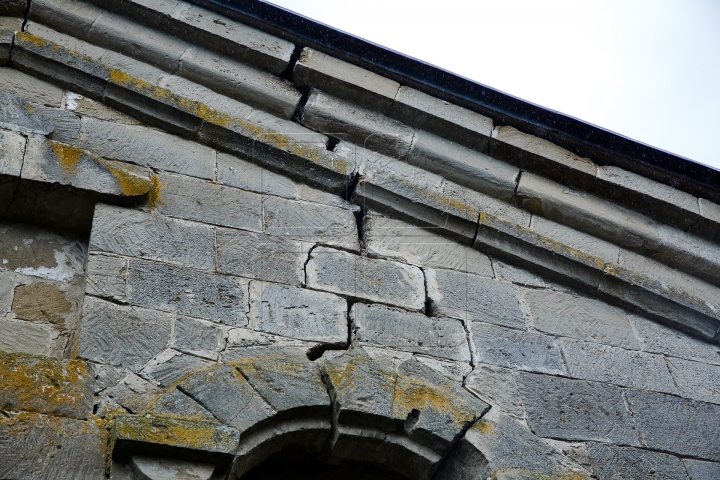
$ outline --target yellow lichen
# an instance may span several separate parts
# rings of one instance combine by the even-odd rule
[[[27,32],[21,32],[23,31],[17,33],[17,37],[19,41],[29,43],[39,48],[47,47],[48,43],[45,40],[41,38],[31,34]]]
[[[83,150],[74,146],[53,142],[50,143],[55,154],[58,159],[60,164],[64,171],[66,177],[75,173],[80,159],[83,154]]]
[[[32,114],[34,110],[32,106],[28,103],[26,103],[25,106],[26,111],[30,114]]]
[[[232,430],[223,427],[219,424],[210,422],[149,415],[144,416],[130,415],[118,415],[115,420],[115,435],[118,439],[139,441],[154,444],[159,444],[194,449],[213,451],[230,451],[237,445],[238,437]]]
[[[492,423],[486,420],[481,419],[474,424],[471,429],[480,433],[486,435],[493,433],[494,427]]]
[[[162,192],[164,185],[156,175],[151,175],[150,180],[152,187],[150,190],[148,198],[147,205],[152,208],[155,208],[160,205],[165,205],[165,203],[162,199]]]
[[[121,194],[125,196],[141,196],[146,194],[151,191],[153,187],[153,183],[149,180],[133,174],[124,169],[106,162],[104,162],[104,166],[111,172],[116,179],[119,185]]]
[[[413,378],[399,374],[393,394],[392,412],[399,417],[405,416],[414,409],[424,410],[431,409],[441,414],[449,415],[459,425],[463,425],[475,419],[482,412],[476,412],[452,391],[451,384],[435,385]]]

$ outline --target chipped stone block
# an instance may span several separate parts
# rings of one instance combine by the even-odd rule
[[[228,366],[223,365],[194,374],[179,384],[180,389],[208,410],[222,422],[233,427],[242,432],[275,413],[273,409],[259,396],[238,371]]]
[[[489,118],[406,86],[401,86],[398,91],[389,115],[406,124],[435,133],[452,141],[482,152],[486,151],[487,145],[493,130],[493,121]]]
[[[227,229],[217,229],[217,267],[220,272],[268,281],[297,285],[304,283],[305,277],[303,267],[306,256],[306,249],[300,242],[266,235]]]
[[[368,305],[356,303],[351,310],[350,315],[357,340],[364,345],[381,346],[453,360],[470,362],[470,353],[465,330],[461,322],[457,320],[448,320],[428,317],[420,313],[413,313],[380,305]]]
[[[390,112],[400,85],[396,82],[308,47],[305,47],[293,69],[293,78],[303,88],[315,87],[335,95],[386,115]]]
[[[334,344],[345,344],[348,340],[347,303],[345,299],[332,294],[270,283],[253,281],[250,285],[250,327],[262,332],[310,341]]]
[[[61,480],[90,479],[104,479],[104,468],[106,459],[107,435],[103,427],[98,423],[31,413],[0,415],[0,478],[51,478]]]
[[[369,254],[388,259],[401,261],[422,267],[445,268],[491,277],[493,273],[490,258],[476,250],[460,244],[454,240],[443,237],[430,230],[418,227],[404,221],[385,216],[373,210],[369,210],[364,219],[363,237]]]
[[[473,322],[470,327],[472,331],[475,346],[477,361],[488,364],[523,370],[533,371],[556,375],[565,375],[565,369],[559,348],[554,338],[531,332],[509,329],[485,323]]]
[[[514,285],[497,281],[492,279],[464,273],[438,269],[439,270],[426,270],[428,290],[428,295],[433,303],[433,314],[439,316],[446,316],[460,319],[466,321],[479,321],[517,328],[525,328],[525,319],[519,305],[517,289]]]
[[[50,118],[44,115],[40,109],[36,109],[24,98],[6,90],[0,90],[0,106],[0,127],[14,131],[24,135],[49,135],[54,129],[54,125]]]
[[[625,394],[629,408],[632,413],[642,445],[648,448],[717,462],[720,461],[720,452],[717,448],[720,438],[720,406],[681,398],[670,395],[629,389]]]
[[[502,281],[513,283],[527,287],[542,288],[546,287],[545,281],[540,277],[534,274],[529,271],[519,267],[493,259],[492,264],[493,272],[496,278]]]
[[[91,250],[168,262],[203,269],[211,269],[215,267],[214,254],[215,237],[213,229],[207,226],[164,217],[127,209],[98,204],[96,208],[90,242]]]
[[[616,478],[639,479],[687,480],[688,476],[682,461],[678,458],[670,455],[631,447],[622,447],[591,442],[588,446],[592,458],[592,462],[599,480],[608,480]]]
[[[17,133],[6,131],[0,131],[0,174],[7,175],[14,177],[20,177],[26,148],[26,139],[21,135]]]
[[[143,369],[141,373],[143,377],[150,379],[163,387],[167,387],[196,372],[212,367],[215,363],[197,356],[180,353],[172,350],[166,350],[155,358]]]
[[[52,84],[43,81],[33,76],[9,67],[0,68],[0,88],[11,91],[26,98],[30,102],[51,107],[61,107],[63,93],[62,89]]]
[[[211,359],[212,360],[217,360],[219,353],[225,346],[225,335],[222,329],[212,323],[183,316],[178,316],[174,322],[173,336],[171,347],[183,352]]]
[[[700,340],[689,335],[658,323],[632,314],[630,319],[641,343],[643,350],[650,352],[713,364],[720,365],[720,347],[714,344]]]
[[[127,279],[128,259],[124,257],[120,257],[96,253],[91,252],[88,256],[86,267],[86,273],[85,292],[91,295],[108,298],[121,302],[126,300],[127,287],[126,286]]]
[[[498,161],[484,154],[447,140],[432,133],[417,130],[407,160],[411,164],[438,174],[454,182],[468,187],[504,201],[509,202],[513,199],[520,170],[504,162]]]
[[[540,436],[572,441],[592,440],[611,443],[639,446],[637,433],[630,415],[626,408],[620,388],[609,384],[566,379],[539,374],[521,373],[516,377],[527,415],[527,421],[533,432]]]
[[[95,362],[135,369],[139,369],[149,360],[166,348],[169,345],[173,315],[140,308],[121,306],[90,297],[86,297],[83,312],[78,350],[78,356]]]
[[[514,370],[504,368],[491,365],[481,364],[477,364],[465,381],[465,388],[489,403],[498,406],[501,410],[510,415],[519,418],[524,418],[524,409],[516,383]]]
[[[45,357],[22,354],[13,354],[0,352],[0,405],[4,411],[31,411],[43,414],[81,419],[85,419],[92,411],[92,386],[87,365],[80,360],[62,361]]]
[[[667,358],[666,360],[679,391],[681,397],[720,404],[720,366],[716,365],[712,365],[675,358]]]
[[[71,111],[45,107],[38,107],[39,111],[54,124],[55,128],[48,138],[56,142],[64,143],[74,145],[78,144],[81,126],[81,121],[80,117]]]
[[[715,478],[720,478],[720,463],[716,463],[689,459],[684,459],[683,461],[691,480],[701,480]]]
[[[306,202],[298,202],[270,196],[264,196],[262,202],[263,224],[264,232],[271,235],[285,237],[308,242],[332,245],[351,250],[359,251],[359,243],[355,216],[351,210],[338,208]]]
[[[542,174],[552,178],[562,178],[564,183],[584,189],[592,186],[596,176],[597,167],[591,160],[580,157],[543,139],[523,133],[510,126],[499,126],[494,128],[490,142],[489,151],[491,156],[508,162],[523,169]]]
[[[12,309],[16,318],[35,322],[50,323],[65,331],[74,329],[76,322],[77,311],[81,295],[79,291],[71,286],[40,281],[30,283],[25,284],[19,283],[14,290]]]
[[[349,103],[319,90],[313,89],[303,111],[301,120],[302,124],[324,134],[341,139],[394,158],[405,158],[409,152],[414,133],[412,129],[375,111],[366,109],[355,104]]]
[[[545,290],[528,290],[524,292],[523,297],[529,306],[533,319],[533,327],[545,333],[595,342],[600,344],[616,346],[631,349],[638,349],[639,345],[629,321],[626,313],[621,309],[591,298],[581,297],[561,292]]]
[[[0,337],[0,351],[12,353],[27,353],[35,355],[40,355],[57,358],[62,358],[68,340],[67,336],[63,336],[58,328],[49,324],[39,324],[20,320],[16,320],[5,318],[0,318],[0,323],[3,333]]]
[[[630,351],[620,348],[588,342],[562,339],[560,343],[568,370],[569,376],[589,380],[613,383],[617,385],[661,392],[677,394],[677,390],[663,357],[642,352]]]
[[[425,299],[424,277],[422,271],[418,268],[390,261],[366,258],[338,250],[322,247],[318,247],[312,250],[306,269],[307,283],[310,287],[345,295],[398,306],[417,311],[424,309]]]

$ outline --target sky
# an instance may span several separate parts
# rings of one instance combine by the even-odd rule
[[[337,0],[271,0],[274,4],[523,99],[566,114],[653,146],[720,169],[720,0],[449,0],[420,2],[407,0],[365,0],[361,2],[341,2]]]

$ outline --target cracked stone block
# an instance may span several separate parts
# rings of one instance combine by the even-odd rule
[[[157,401],[150,406],[149,411],[151,414],[176,416],[191,419],[214,421],[215,417],[200,405],[188,396],[176,389],[172,389],[157,399]]]
[[[592,462],[599,480],[610,480],[618,478],[629,479],[677,480],[688,480],[688,474],[683,463],[679,458],[665,454],[636,448],[615,446],[592,442],[587,445],[592,458]]]
[[[680,394],[682,397],[719,404],[720,404],[720,366],[674,358],[666,358],[667,362]]]
[[[20,177],[26,148],[26,139],[18,133],[0,130],[0,174],[16,177]]]
[[[141,375],[154,381],[163,387],[167,387],[179,381],[185,377],[196,372],[216,365],[214,362],[194,355],[190,355],[171,350],[167,350],[155,358],[142,370]]]
[[[324,247],[317,247],[311,251],[309,262],[306,267],[307,283],[309,287],[344,295],[397,306],[417,311],[422,310],[425,304],[424,276],[419,268],[385,260],[371,259]]]
[[[225,346],[225,333],[217,325],[210,322],[183,316],[178,316],[175,320],[171,347],[183,352],[199,356],[213,360],[217,360],[219,353]]]
[[[250,285],[250,305],[249,326],[258,331],[303,340],[334,344],[345,344],[348,340],[347,302],[344,298],[328,293],[270,283],[253,281]]]
[[[430,355],[436,357],[466,362],[470,362],[470,351],[465,330],[460,320],[427,317],[423,314],[406,311],[381,305],[368,305],[357,303],[352,307],[350,314],[357,339],[363,345],[388,347],[410,352]]]

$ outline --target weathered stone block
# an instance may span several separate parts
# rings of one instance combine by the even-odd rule
[[[0,415],[0,478],[51,478],[61,480],[73,480],[78,479],[99,480],[104,478],[104,469],[106,458],[107,434],[98,423],[30,413]]]
[[[82,2],[76,2],[69,0],[41,0],[31,2],[27,19],[41,23],[58,31],[74,35],[80,38],[85,38],[96,20],[101,14],[102,10],[92,5]]]
[[[635,448],[601,444],[592,442],[588,444],[593,464],[599,480],[609,480],[618,478],[629,479],[675,480],[685,480],[689,478],[683,463],[679,458],[666,454]]]
[[[253,389],[238,371],[231,367],[223,365],[199,372],[191,376],[179,384],[179,388],[216,416],[220,421],[237,429],[242,432],[259,422],[273,415],[274,411]]]
[[[491,365],[477,364],[470,375],[468,375],[465,381],[465,388],[484,400],[499,407],[504,412],[515,417],[524,418],[524,408],[521,401],[515,378],[515,373],[513,370]]]
[[[350,315],[357,340],[364,345],[388,347],[410,352],[424,354],[447,359],[470,362],[470,353],[465,330],[461,322],[457,320],[448,320],[428,317],[420,313],[411,313],[403,310],[387,307],[383,305],[367,305],[357,302],[352,308]]]
[[[217,229],[217,268],[221,272],[269,281],[297,285],[303,283],[305,279],[303,267],[306,256],[305,247],[299,242],[255,233],[224,229]]]
[[[537,374],[521,373],[517,379],[519,388],[527,414],[527,421],[534,433],[541,436],[572,441],[592,440],[618,444],[639,446],[638,437],[631,417],[625,406],[621,390],[614,385],[578,380],[573,380]]]
[[[175,319],[171,347],[180,351],[214,360],[218,359],[219,353],[225,346],[225,335],[222,329],[212,323],[183,316],[179,316]]]
[[[642,445],[649,448],[707,460],[720,461],[720,452],[717,447],[720,441],[720,406],[681,398],[664,394],[634,390],[627,390],[626,395],[629,408],[632,413]]]
[[[171,314],[138,308],[121,306],[86,296],[83,312],[78,350],[78,356],[96,362],[125,367],[131,369],[139,369],[149,360],[166,348],[169,343],[173,318]]]
[[[165,350],[154,358],[141,372],[142,376],[151,380],[163,387],[167,387],[172,385],[191,374],[214,366],[216,363],[199,357],[194,355],[183,354],[174,350]]]
[[[21,135],[17,133],[5,131],[0,131],[0,174],[16,177],[20,177],[26,148],[26,139]]]
[[[306,267],[307,284],[311,287],[344,295],[398,306],[417,311],[424,309],[425,299],[424,277],[422,271],[418,268],[390,261],[366,258],[338,250],[322,247],[313,249]]]
[[[445,238],[430,230],[418,227],[404,221],[385,216],[373,210],[369,210],[364,217],[363,236],[368,253],[374,256],[401,261],[422,267],[445,268],[490,277],[493,273],[491,261],[487,256],[474,249],[460,244],[454,240]]]
[[[302,241],[333,245],[343,248],[359,251],[359,244],[356,220],[351,210],[338,208],[307,202],[296,202],[277,197],[263,196],[262,207],[264,232],[271,235],[286,237]]]
[[[454,182],[508,202],[514,197],[520,170],[504,162],[498,161],[484,154],[458,144],[449,141],[434,134],[421,130],[416,132],[407,160],[411,164],[438,174]]]
[[[478,322],[472,322],[471,327],[478,362],[510,368],[540,372],[556,375],[565,375],[565,369],[559,348],[555,340],[551,337],[531,332],[515,330]]]
[[[39,111],[54,124],[55,128],[48,138],[56,142],[64,143],[74,145],[78,144],[81,126],[81,117],[68,110],[64,110],[46,107],[38,107]]]
[[[503,281],[513,283],[524,286],[539,288],[546,288],[546,283],[542,278],[534,274],[529,271],[519,267],[493,259],[492,264],[494,274],[497,279]]]
[[[698,201],[699,209],[700,213],[703,217],[716,223],[720,223],[720,206],[708,200],[703,198],[699,198]]]
[[[0,127],[18,132],[24,135],[49,135],[54,129],[54,125],[51,120],[44,115],[39,109],[35,110],[26,99],[11,92],[4,90],[0,90],[0,100],[2,107],[0,110]]]
[[[11,91],[22,96],[29,101],[35,103],[52,107],[60,107],[63,95],[63,90],[52,84],[43,81],[33,76],[9,67],[0,68],[0,88]]]
[[[642,389],[676,394],[677,390],[664,359],[660,356],[587,342],[562,339],[560,343],[568,370],[570,376],[590,380],[613,383],[617,385]]]
[[[384,116],[376,111],[366,109],[355,104],[347,102],[332,96],[322,91],[313,89],[303,111],[301,122],[309,128],[394,158],[405,158],[409,152],[414,133],[410,127]]]
[[[86,265],[86,275],[85,292],[88,294],[113,299],[121,302],[125,301],[127,291],[126,286],[128,262],[128,258],[93,253],[89,253]]]
[[[90,249],[105,252],[169,262],[202,269],[211,269],[215,267],[214,255],[215,237],[213,229],[207,226],[164,217],[141,212],[98,204],[96,208],[90,242]]]
[[[156,479],[179,479],[184,476],[192,478],[195,480],[210,480],[213,474],[215,468],[215,464],[211,463],[150,456],[132,455],[130,462],[133,472],[141,478]]]
[[[666,264],[705,280],[712,282],[716,285],[720,284],[720,274],[718,270],[720,266],[720,247],[717,243],[667,225],[659,225],[660,246],[654,258]]]
[[[712,365],[675,358],[667,358],[666,360],[681,396],[685,398],[689,398],[713,403],[720,404],[720,366],[716,365]]]
[[[45,324],[39,324],[25,321],[2,318],[0,321],[3,333],[0,337],[0,350],[5,352],[14,353],[27,353],[35,355],[40,355],[57,358],[62,358],[67,345],[67,337],[62,335],[62,331],[53,325]]]
[[[396,82],[349,63],[340,60],[313,49],[305,47],[293,69],[293,76],[295,81],[304,88],[315,87],[383,114],[389,114],[400,85]]]
[[[250,285],[250,327],[262,332],[309,341],[336,344],[345,344],[348,340],[347,303],[345,299],[329,293],[314,291],[271,283],[253,281]]]
[[[720,348],[716,345],[700,340],[684,333],[650,320],[631,314],[630,319],[638,335],[643,350],[650,352],[713,364],[720,365]]]
[[[433,303],[433,314],[439,316],[447,316],[468,321],[481,321],[510,327],[525,328],[525,319],[518,302],[517,289],[514,285],[497,281],[492,279],[464,273],[438,269],[439,270],[426,270],[428,290],[428,295]]]
[[[149,409],[149,413],[159,415],[166,415],[198,420],[215,421],[215,417],[200,405],[188,396],[176,389],[172,389],[160,397]]]
[[[715,478],[720,478],[720,463],[716,463],[689,459],[684,459],[683,461],[691,480],[701,480]]]
[[[30,321],[51,323],[63,330],[69,330],[74,328],[76,321],[76,314],[80,300],[79,295],[66,285],[48,282],[38,281],[30,283],[17,285],[13,297],[12,309],[16,318]]]
[[[538,330],[551,334],[595,342],[600,344],[617,346],[632,349],[638,349],[639,345],[635,337],[626,313],[621,309],[597,300],[568,294],[562,292],[543,290],[526,290],[523,295],[530,308],[533,319],[533,326]]]

